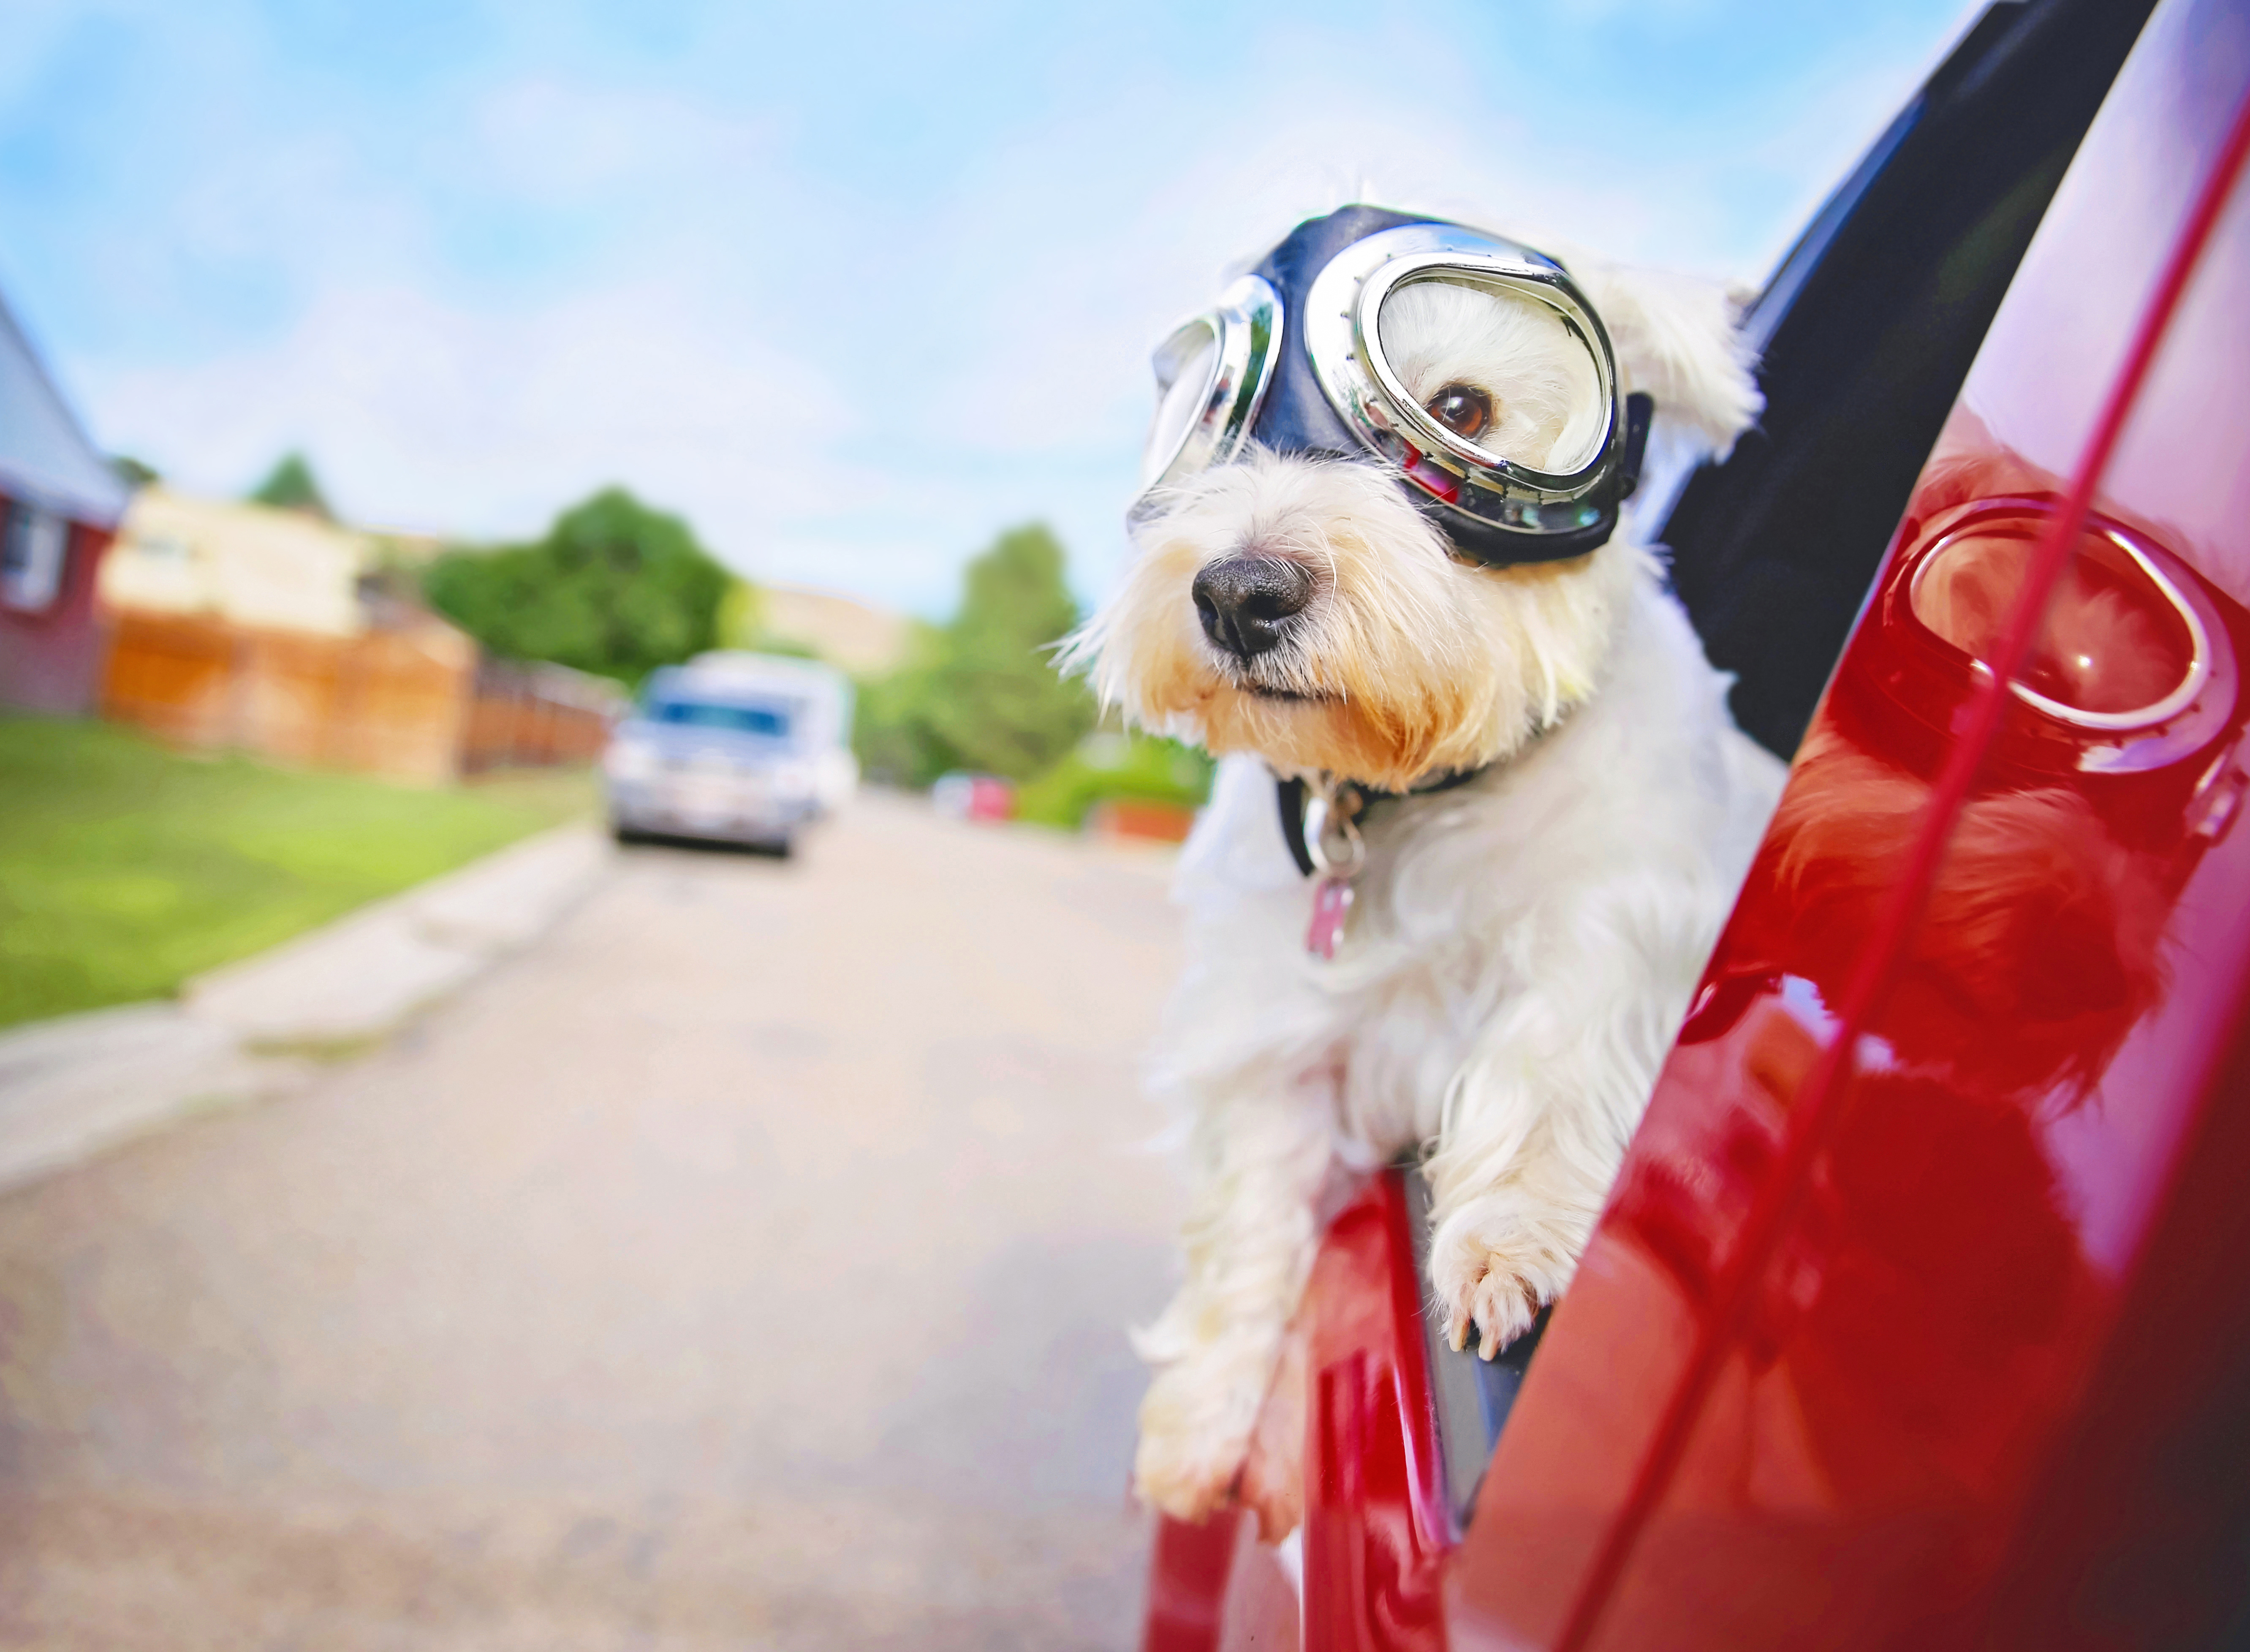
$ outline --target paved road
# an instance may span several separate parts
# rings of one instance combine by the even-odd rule
[[[0,1645],[96,1649],[1062,1648],[1132,1645],[1144,1538],[1122,1495],[1140,1378],[1121,1332],[1162,1298],[1176,1194],[1132,1075],[1175,961],[1162,857],[952,825],[877,797],[790,862],[689,849],[632,850],[559,929],[395,1041],[282,1102],[202,1116],[0,1201]]]

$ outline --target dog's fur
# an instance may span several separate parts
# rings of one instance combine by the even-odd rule
[[[1158,1371],[1141,1413],[1138,1490],[1165,1511],[1199,1519],[1233,1486],[1319,1236],[1321,1200],[1330,1179],[1424,1144],[1433,1203],[1432,1280],[1457,1348],[1474,1330],[1488,1358],[1567,1284],[1778,789],[1779,766],[1734,730],[1715,674],[1649,551],[1626,530],[1575,561],[1494,570],[1460,561],[1379,464],[1255,453],[1171,489],[1136,530],[1137,562],[1067,654],[1138,725],[1200,742],[1225,761],[1180,872],[1193,961],[1173,1004],[1156,1070],[1159,1088],[1189,1105],[1198,1186],[1185,1234],[1187,1282],[1138,1345]],[[1418,288],[1382,318],[1386,347],[1418,396],[1465,379],[1491,391],[1496,413],[1486,444],[1533,466],[1584,445],[1593,385],[1536,305],[1459,289]],[[1759,405],[1727,300],[1715,290],[1563,255],[1611,329],[1624,386],[1654,397],[1660,446],[1722,453]],[[1331,963],[1306,956],[1308,896],[1279,833],[1272,774],[1331,775],[1386,789],[1490,764],[1467,785],[1377,807],[1345,945]],[[1275,650],[1241,662],[1205,639],[1189,589],[1204,565],[1246,551],[1294,559],[1312,575],[1314,596]]]

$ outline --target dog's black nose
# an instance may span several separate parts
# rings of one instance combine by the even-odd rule
[[[1204,631],[1214,645],[1246,661],[1276,646],[1287,619],[1308,606],[1313,592],[1313,577],[1302,565],[1284,558],[1257,555],[1238,555],[1204,566],[1193,582],[1191,593]]]

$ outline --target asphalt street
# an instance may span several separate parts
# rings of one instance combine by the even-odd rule
[[[280,1102],[210,1109],[0,1199],[0,1645],[79,1649],[1121,1648],[1133,1645],[1147,1533],[1124,1496],[1140,1376],[1123,1331],[1161,1304],[1178,1192],[1134,1075],[1177,958],[1165,855],[940,821],[914,804],[872,796],[790,860],[655,846],[623,851],[555,930],[394,1038]]]

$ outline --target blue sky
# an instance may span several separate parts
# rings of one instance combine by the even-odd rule
[[[942,612],[961,563],[1004,526],[1040,517],[1062,534],[1081,593],[1097,595],[1115,571],[1148,397],[1148,345],[1299,218],[1363,197],[1554,232],[1625,257],[1753,282],[1967,20],[1962,0],[1813,5],[1800,0],[1554,0],[1554,3],[908,7],[521,3],[10,3],[0,74],[0,284],[100,439],[197,489],[241,492],[286,447],[304,448],[338,506],[355,519],[476,538],[533,534],[562,506],[611,480],[686,515],[712,550],[742,570]]]

